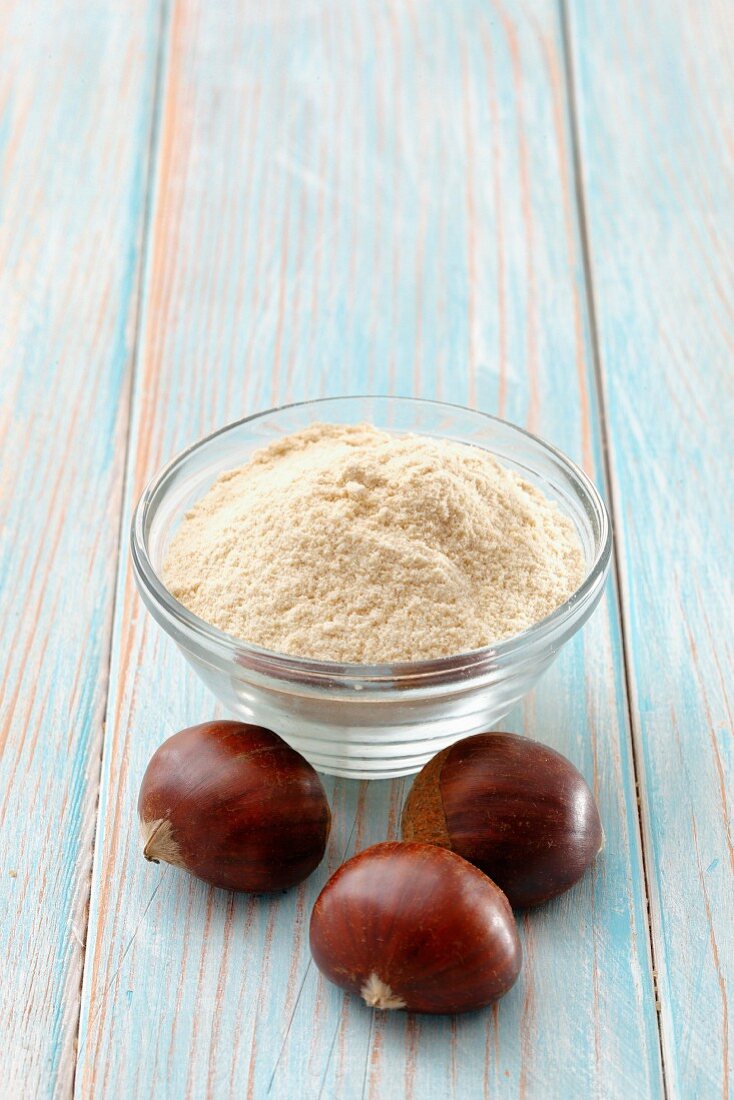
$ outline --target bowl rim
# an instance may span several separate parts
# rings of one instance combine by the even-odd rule
[[[525,648],[531,648],[577,617],[600,595],[611,562],[612,532],[608,509],[594,483],[582,468],[557,447],[517,424],[478,409],[439,400],[387,394],[358,394],[332,396],[293,402],[259,411],[231,422],[200,438],[179,452],[148,481],[139,498],[133,513],[130,532],[130,547],[135,577],[142,592],[169,622],[173,621],[196,639],[240,665],[288,679],[299,678],[299,674],[316,681],[380,682],[401,680],[422,681],[465,676],[507,660]],[[529,439],[535,446],[553,456],[566,471],[590,503],[599,525],[599,535],[596,554],[581,583],[568,598],[545,617],[524,630],[487,646],[441,657],[412,661],[381,662],[369,664],[340,662],[278,652],[241,639],[203,620],[174,597],[166,587],[150,559],[146,538],[146,521],[150,507],[162,485],[195,452],[209,444],[216,438],[255,420],[304,406],[322,406],[350,400],[399,401],[459,410],[501,425]]]

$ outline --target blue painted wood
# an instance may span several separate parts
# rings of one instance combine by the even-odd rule
[[[109,648],[128,409],[128,394],[158,22],[157,3],[66,2],[52,5],[26,0],[3,5],[0,39],[0,444],[2,451],[0,510],[0,620],[2,627],[0,693],[0,1094],[9,1097],[68,1096],[73,1076]]]
[[[126,497],[126,515],[147,477],[185,443],[231,419],[279,401],[369,390],[414,393],[476,404],[543,432],[601,478],[601,439],[586,313],[557,9],[541,0],[505,7],[474,2],[375,5],[283,2],[262,7],[180,1],[172,7]],[[144,614],[124,561],[120,570],[77,1074],[79,1095],[304,1097],[659,1096],[662,1087],[616,609],[607,602],[512,722],[568,753],[592,779],[603,813],[608,846],[595,872],[567,897],[521,922],[527,962],[518,987],[493,1011],[454,1021],[375,1016],[319,979],[308,958],[307,923],[311,904],[329,872],[347,854],[395,830],[404,784],[329,782],[335,822],[326,865],[298,890],[272,901],[232,897],[142,861],[136,834],[134,798],[149,755],[167,733],[216,712],[210,698]]]
[[[729,1096],[733,1082],[734,1022],[731,987],[734,970],[734,844],[732,836],[732,794],[734,778],[731,621],[734,605],[731,561],[734,388],[731,359],[734,346],[734,203],[732,199],[734,111],[730,62],[734,48],[734,25],[727,5],[659,2],[642,6],[572,3],[571,21],[582,158],[601,363],[606,394],[635,741],[640,765],[640,788],[650,870],[651,900],[665,1059],[672,1095],[687,1097]]]

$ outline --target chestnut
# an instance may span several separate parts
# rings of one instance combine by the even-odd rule
[[[314,906],[310,927],[310,947],[317,967],[329,980],[348,991],[359,993],[369,1006],[379,1009],[402,1009],[426,1013],[458,1013],[483,1007],[502,997],[516,981],[521,965],[521,947],[512,911],[502,891],[479,870],[449,850],[423,843],[386,842],[369,847],[346,862],[325,885]]]
[[[469,736],[437,754],[416,777],[404,807],[401,826],[403,839],[428,842],[449,848],[485,872],[503,890],[513,908],[533,907],[568,890],[584,873],[603,846],[603,831],[593,795],[582,775],[564,756],[535,740],[509,733],[493,732]]]
[[[281,891],[304,880],[323,858],[330,827],[330,809],[321,781],[311,765],[274,732],[258,726],[223,720],[196,725],[174,734],[157,749],[148,765],[141,785],[138,806],[146,860],[168,862],[215,886],[246,892]]]

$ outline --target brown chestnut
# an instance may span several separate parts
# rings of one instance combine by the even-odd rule
[[[138,805],[146,859],[157,862],[161,860],[182,868],[210,884],[232,890],[262,892],[283,890],[304,880],[323,858],[330,827],[330,810],[322,784],[312,766],[275,733],[258,726],[224,720],[201,724],[180,731],[164,742],[152,756],[142,782]]]
[[[451,849],[485,872],[504,891],[512,907],[533,907],[566,891],[582,876],[602,847],[603,831],[593,795],[582,775],[564,756],[535,740],[508,733],[493,732],[470,736],[441,751],[417,775],[401,815],[403,839],[429,842]]]
[[[367,1004],[378,1009],[400,1009],[428,1013],[458,1013],[483,1007],[502,997],[514,983],[521,968],[521,947],[512,911],[503,893],[481,871],[446,849],[420,843],[387,842],[366,849],[342,865],[324,887],[314,907],[310,927],[310,947],[317,966],[328,979],[344,989],[360,994]]]

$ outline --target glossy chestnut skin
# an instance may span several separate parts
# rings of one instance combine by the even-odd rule
[[[390,842],[372,846],[347,861],[328,881],[317,900],[311,917],[310,946],[316,965],[331,982],[362,997],[371,1007],[441,1014],[471,1011],[495,1002],[511,988],[520,972],[522,953],[514,918],[505,896],[483,873],[450,851],[429,844]]]
[[[603,846],[603,831],[593,795],[582,775],[565,757],[537,741],[513,734],[494,732],[467,737],[435,756],[416,777],[402,813],[402,837],[407,840],[420,840],[448,847],[481,869],[498,884],[514,908],[533,907],[564,892],[579,880]]]
[[[310,764],[276,734],[264,728],[234,721],[215,721],[186,728],[166,740],[152,756],[141,784],[138,807],[146,859],[166,861],[217,887],[256,893],[283,890],[302,881],[316,868],[323,856],[330,828],[330,810],[320,779]]]

